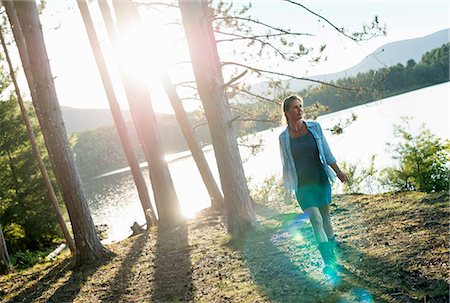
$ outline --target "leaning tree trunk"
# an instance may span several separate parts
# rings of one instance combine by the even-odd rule
[[[10,272],[11,270],[11,265],[9,257],[5,240],[3,234],[1,226],[0,227],[0,274],[6,274]]]
[[[175,113],[176,118],[181,128],[182,132],[191,151],[193,159],[196,163],[211,200],[211,207],[216,209],[224,206],[224,199],[214,178],[201,148],[195,137],[194,133],[190,124],[182,103],[177,93],[175,85],[171,81],[166,72],[161,77],[161,81]]]
[[[33,152],[37,161],[46,189],[48,197],[49,198],[55,213],[58,222],[65,238],[68,247],[73,255],[76,250],[74,241],[70,234],[63,216],[61,209],[48,173],[39,150],[38,144],[31,125],[24,103],[22,99],[20,90],[15,77],[14,70],[5,41],[4,40],[2,27],[0,25],[0,39],[10,71],[11,79],[12,79],[23,119],[27,130],[28,137],[29,137]],[[9,5],[6,3],[5,7]]]
[[[66,205],[72,225],[76,246],[75,265],[95,261],[105,257],[107,251],[100,242],[89,210],[79,175],[74,164],[74,160],[65,129],[51,72],[35,1],[18,1],[14,3],[19,21],[28,51],[31,76],[33,85],[30,89],[35,91],[36,98],[33,102],[40,124],[51,163],[58,183],[61,189],[64,201]]]
[[[255,224],[256,221],[244,173],[236,139],[228,101],[224,91],[224,83],[214,35],[212,30],[211,11],[206,1],[198,0],[180,0],[179,5],[181,11],[183,24],[186,35],[195,76],[200,97],[205,110],[206,116],[211,133],[212,141],[217,162],[225,201],[226,212],[228,220],[228,231],[233,235],[239,235]]]
[[[108,71],[106,63],[100,46],[86,1],[79,0],[78,4],[86,29],[89,39],[92,48],[107,97],[112,115],[129,165],[131,170],[145,216],[148,229],[157,222],[153,208],[151,204],[150,197],[146,184],[131,144],[126,125],[122,115],[120,107],[118,103]]]
[[[172,179],[161,147],[161,141],[155,114],[152,107],[151,100],[148,90],[143,80],[132,76],[132,74],[127,68],[127,63],[120,60],[117,55],[120,72],[129,104],[132,118],[134,124],[148,164],[150,178],[156,204],[159,221],[159,226],[164,228],[177,225],[183,221],[179,204]],[[142,26],[137,10],[132,1],[113,1],[116,18],[119,30],[126,35],[126,29],[130,26]],[[111,21],[111,16],[105,10],[107,3],[98,2],[103,5],[102,13],[105,20],[109,36],[116,51],[118,50],[118,41],[115,29]]]

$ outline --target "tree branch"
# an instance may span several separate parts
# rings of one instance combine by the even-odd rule
[[[262,73],[271,74],[275,75],[288,77],[292,79],[301,80],[312,82],[340,89],[348,90],[353,91],[359,91],[363,89],[360,87],[343,87],[335,84],[309,78],[302,77],[298,77],[293,75],[273,71],[265,70],[253,67],[239,63],[235,62],[222,62],[222,66],[227,65],[234,65],[246,68],[258,73]]]
[[[286,30],[272,26],[263,22],[250,18],[241,17],[235,16],[228,16],[224,17],[215,17],[214,20],[223,20],[227,21],[231,19],[239,20],[248,22],[252,22],[277,31],[286,34],[291,34],[291,32],[290,30]]]
[[[249,70],[245,70],[245,71],[230,80],[225,84],[223,86],[224,89],[230,86],[231,86],[231,84],[244,76],[248,71]]]
[[[321,19],[327,23],[337,31],[344,36],[350,39],[359,45],[358,41],[359,42],[363,40],[367,40],[368,39],[363,39],[363,33],[365,33],[365,31],[362,33],[355,33],[351,36],[347,34],[344,30],[344,28],[339,28],[336,26],[330,21],[324,17],[317,13],[309,9],[303,5],[295,1],[289,0],[280,0],[282,1],[290,3],[299,6],[315,16]],[[371,36],[372,38],[377,36],[376,34],[372,34]],[[363,26],[364,30],[366,30],[368,26]],[[379,18],[375,17],[375,21],[377,22]],[[355,38],[354,36],[360,37],[359,38]],[[385,30],[383,30],[383,33],[385,33]],[[374,26],[372,26],[373,30]]]
[[[229,42],[237,40],[251,40],[257,38],[266,38],[283,36],[287,35],[298,36],[313,36],[312,34],[304,33],[295,33],[297,32],[289,33],[285,33],[265,34],[249,36],[239,35],[234,33],[230,33],[224,32],[217,30],[213,31],[219,34],[231,36],[235,37],[236,38],[226,39],[217,39],[216,42]]]
[[[233,89],[240,90],[238,91],[249,95],[258,99],[272,103],[275,103],[277,105],[281,105],[281,102],[271,99],[264,97],[260,95],[256,94],[244,89],[238,88],[240,87],[236,87]]]

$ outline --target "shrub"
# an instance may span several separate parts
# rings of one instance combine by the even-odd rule
[[[391,189],[404,191],[407,190],[414,190],[428,193],[448,190],[449,186],[449,175],[450,171],[449,166],[450,145],[448,140],[444,141],[437,137],[422,125],[421,131],[416,134],[411,132],[409,122],[411,118],[402,118],[406,126],[394,125],[394,136],[400,139],[399,143],[395,145],[387,143],[393,153],[393,158],[399,162],[397,166],[388,168],[383,171],[383,180],[384,185]]]
[[[15,269],[25,269],[34,265],[41,262],[44,262],[46,256],[50,253],[52,249],[48,249],[44,251],[33,251],[27,250],[23,251],[19,251],[15,253],[10,256],[11,261]]]
[[[268,203],[276,201],[284,201],[284,195],[285,191],[282,186],[282,182],[281,178],[277,175],[273,175],[264,179],[263,183],[250,189],[251,195],[255,202],[264,203]]]
[[[342,184],[342,189],[343,193],[348,194],[359,193],[360,191],[360,185],[363,179],[361,175],[357,173],[357,165],[349,163],[345,161],[342,164],[342,171],[347,175],[348,179],[348,181]]]
[[[365,181],[364,191],[371,193],[373,192],[373,183],[377,181],[375,176],[377,172],[375,168],[375,160],[376,156],[372,155],[370,159],[370,164],[368,168],[365,168],[360,165],[356,164],[352,164],[345,161],[342,164],[342,171],[348,176],[348,181],[342,184],[342,192],[346,194],[351,194],[360,193],[362,186],[362,182]]]

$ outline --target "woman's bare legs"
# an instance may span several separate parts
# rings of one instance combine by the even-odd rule
[[[327,242],[328,242],[328,239],[326,231],[324,229],[324,221],[320,210],[316,207],[310,207],[304,211],[308,216],[312,225],[315,237],[318,243]]]
[[[336,257],[334,251],[334,245],[329,241],[333,236],[333,231],[329,215],[329,206],[324,207],[312,207],[305,210],[305,212],[308,216],[312,225],[315,236],[318,243],[318,247],[321,255],[323,259],[325,266],[322,271],[327,275],[334,277],[338,276],[335,269],[336,263]]]
[[[330,216],[330,205],[329,204],[319,207],[319,210],[321,214],[323,221],[323,227],[324,231],[326,234],[328,239],[333,239],[334,235],[334,232]]]

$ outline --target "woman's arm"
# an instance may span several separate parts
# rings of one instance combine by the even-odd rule
[[[346,174],[341,171],[337,163],[337,162],[330,164],[330,166],[335,172],[337,176],[341,182],[347,182],[348,180],[348,178]]]

